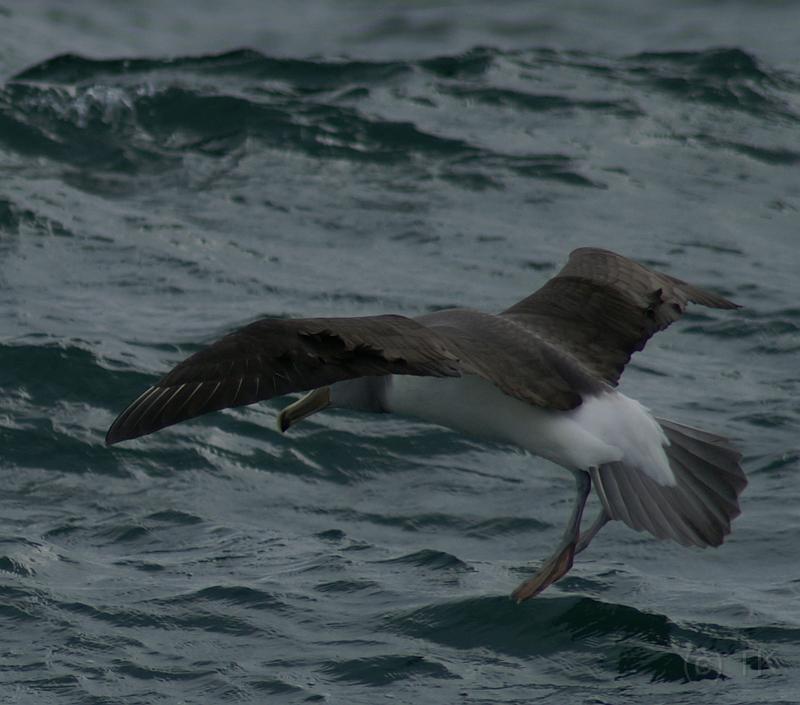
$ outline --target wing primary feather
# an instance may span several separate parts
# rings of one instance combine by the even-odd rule
[[[152,386],[148,391],[131,404],[126,409],[118,420],[120,428],[125,427],[132,427],[136,424],[133,419],[137,419],[145,406],[151,400],[153,396],[159,392],[161,388],[157,386]]]
[[[124,431],[127,426],[127,423],[130,416],[138,407],[143,402],[159,388],[155,386],[151,386],[141,394],[123,410],[123,412],[116,418],[107,431],[105,441],[107,446],[128,438]]]
[[[167,398],[164,402],[159,408],[158,411],[152,414],[152,418],[158,418],[163,413],[166,408],[182,391],[186,387],[186,383],[184,383],[172,390],[172,392]]]
[[[235,406],[242,388],[244,380],[244,376],[243,375],[239,377],[239,382],[237,386],[236,390],[231,401],[231,406]]]
[[[183,402],[180,407],[173,412],[174,418],[180,418],[180,414],[190,401],[200,389],[204,386],[204,382],[197,382],[195,388],[187,397]]]
[[[216,384],[211,392],[204,405],[207,405],[216,394],[220,387],[222,383],[220,379]]]
[[[148,418],[150,411],[164,394],[170,391],[170,388],[157,388],[159,393],[147,399],[146,404],[142,404],[139,410],[134,414],[130,420],[130,424],[131,428],[135,428]]]
[[[127,420],[133,411],[138,408],[139,404],[143,403],[147,397],[154,393],[159,388],[156,386],[151,386],[141,394],[123,410],[112,425],[112,428],[123,425]]]

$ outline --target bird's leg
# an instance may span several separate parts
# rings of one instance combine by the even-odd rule
[[[579,539],[581,519],[584,507],[591,489],[591,479],[589,473],[578,470],[575,473],[577,494],[571,515],[563,536],[557,549],[534,576],[520,584],[511,595],[512,599],[521,602],[535,596],[567,573],[572,566],[577,544]]]
[[[602,508],[594,521],[588,529],[580,534],[575,551],[575,555],[585,550],[596,535],[610,520],[610,517],[604,508]]]

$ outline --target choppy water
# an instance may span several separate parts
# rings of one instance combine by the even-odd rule
[[[638,702],[686,703],[797,702],[800,697],[800,570],[798,564],[800,333],[800,82],[794,2],[614,3],[399,4],[298,3],[197,3],[191,11],[156,3],[0,3],[0,425],[0,703],[423,703]],[[506,596],[556,541],[570,501],[571,482],[544,461],[412,421],[331,411],[280,436],[273,425],[278,402],[216,414],[110,450],[102,437],[117,412],[150,381],[200,345],[257,316],[413,314],[458,303],[498,311],[538,287],[577,245],[607,246],[730,296],[745,307],[735,313],[699,310],[651,343],[629,368],[622,388],[663,415],[729,434],[743,448],[750,484],[730,542],[717,551],[687,550],[614,525],[603,531],[564,582],[521,607]]]

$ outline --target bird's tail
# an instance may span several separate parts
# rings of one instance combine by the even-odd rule
[[[664,448],[677,483],[672,486],[661,486],[639,469],[626,465],[624,461],[608,463],[592,470],[593,483],[610,518],[621,520],[636,530],[646,530],[659,539],[672,539],[684,545],[719,546],[730,531],[731,521],[740,514],[738,498],[748,482],[740,465],[741,455],[725,438],[667,420],[657,419],[670,444]]]

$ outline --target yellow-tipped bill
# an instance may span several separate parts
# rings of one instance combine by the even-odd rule
[[[277,418],[278,429],[283,433],[293,424],[313,414],[326,408],[331,403],[330,392],[330,387],[327,386],[313,390],[298,400],[284,408],[279,414]]]

